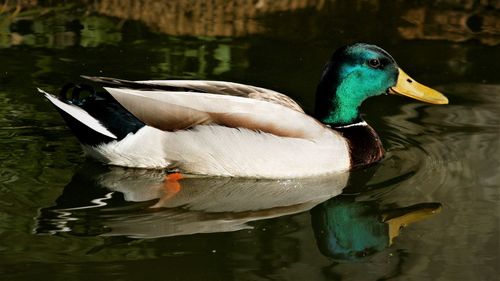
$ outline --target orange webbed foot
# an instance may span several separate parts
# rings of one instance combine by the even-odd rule
[[[172,198],[178,193],[181,191],[182,187],[179,181],[183,179],[185,177],[179,172],[175,172],[165,175],[165,177],[163,183],[164,194],[161,196],[159,200],[155,205],[151,206],[151,208],[156,208],[164,206],[165,202]]]

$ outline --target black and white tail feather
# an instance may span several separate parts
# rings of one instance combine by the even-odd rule
[[[82,144],[93,146],[122,139],[131,133],[134,133],[145,125],[125,109],[107,92],[96,92],[90,85],[68,83],[62,87],[59,96],[57,97],[42,90],[38,89],[56,108],[66,122],[69,128]],[[84,92],[89,92],[85,98],[80,95]]]
[[[55,106],[62,116],[66,119],[74,119],[74,121],[79,122],[81,126],[85,126],[89,129],[95,132],[100,134],[104,137],[107,137],[111,139],[117,139],[117,136],[108,130],[100,121],[96,119],[87,112],[80,107],[63,101],[52,95],[46,92],[41,89],[38,89],[39,92],[44,94],[47,99]],[[70,126],[74,124],[73,120],[67,120]],[[73,130],[77,128],[74,127],[69,127]]]

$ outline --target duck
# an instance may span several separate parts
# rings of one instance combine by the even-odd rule
[[[355,43],[338,48],[326,63],[317,87],[314,113],[310,115],[295,101],[287,95],[265,88],[232,82],[197,80],[154,80],[134,81],[105,77],[81,76],[103,88],[99,91],[87,84],[66,84],[57,96],[38,89],[55,107],[79,141],[86,155],[108,165],[138,168],[175,170],[187,174],[228,177],[271,178],[277,179],[310,177],[345,172],[378,162],[383,158],[384,150],[380,139],[375,130],[364,121],[360,114],[360,106],[367,98],[394,93],[432,104],[447,104],[448,100],[443,94],[416,81],[403,71],[390,54],[378,46],[365,43]]]

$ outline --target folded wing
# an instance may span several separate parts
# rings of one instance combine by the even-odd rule
[[[211,85],[213,91],[218,93],[197,92],[194,88],[202,88],[208,91],[207,86],[198,81],[187,81],[182,88],[185,91],[174,91],[180,88],[170,90],[117,88],[105,87],[108,92],[123,106],[143,122],[149,125],[165,131],[172,131],[191,128],[197,125],[205,125],[214,124],[237,128],[244,128],[271,133],[279,136],[312,139],[321,136],[325,129],[324,125],[304,113],[294,101],[295,106],[288,106],[292,100],[285,96],[287,99],[278,98],[285,103],[279,102],[262,92],[254,92],[262,94],[260,98],[252,98],[248,92],[237,94],[238,88],[232,88],[236,95],[226,94],[219,94],[222,88]],[[155,81],[156,85],[162,81]]]
[[[221,81],[195,80],[156,80],[134,81],[104,77],[99,77],[81,76],[84,78],[110,87],[117,88],[115,87],[139,90],[159,90],[168,91],[191,92],[225,95],[242,97],[266,101],[282,105],[301,112],[305,111],[292,99],[285,95],[275,91],[259,87],[237,83]]]

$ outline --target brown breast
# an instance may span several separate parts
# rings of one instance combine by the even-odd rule
[[[351,168],[356,168],[376,162],[382,159],[384,152],[382,144],[379,137],[373,128],[363,122],[364,123],[349,126],[335,127],[333,129],[341,133],[348,141],[351,154]]]

